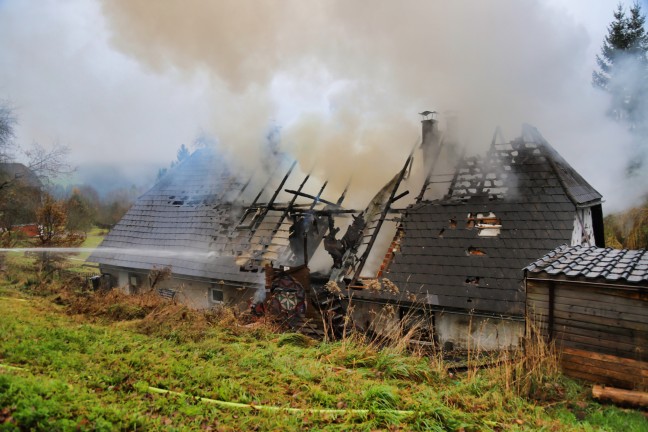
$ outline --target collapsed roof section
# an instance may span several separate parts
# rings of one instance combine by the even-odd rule
[[[170,266],[175,274],[233,282],[245,285],[257,285],[264,279],[260,274],[263,266],[270,263],[288,265],[301,265],[320,243],[327,227],[326,221],[311,212],[332,207],[334,204],[319,198],[327,184],[319,185],[317,196],[303,192],[309,176],[302,177],[296,191],[285,188],[296,181],[295,164],[289,167],[278,168],[274,174],[268,174],[264,185],[253,186],[254,181],[241,179],[241,175],[234,174],[213,149],[199,149],[169,173],[149,191],[142,195],[106,237],[101,245],[89,259],[102,265],[147,270],[157,267]]]
[[[578,207],[596,207],[599,215],[601,197],[542,137],[535,128],[526,125],[521,137],[508,143],[493,143],[485,156],[462,158],[448,184],[447,192],[442,199],[432,200],[425,199],[425,189],[430,185],[428,180],[419,195],[419,202],[408,208],[402,220],[398,251],[392,257],[383,274],[400,288],[399,301],[407,303],[417,302],[441,308],[480,311],[497,314],[523,315],[525,298],[522,270],[526,265],[559,245],[571,241],[575,218]],[[384,297],[395,301],[392,294],[359,291],[359,297]],[[602,219],[596,218],[601,226],[595,229],[602,238]],[[435,179],[432,172],[427,179]]]
[[[575,206],[588,206],[600,204],[602,196],[584,180],[544,138],[535,127],[524,124],[521,137],[507,143],[500,143],[496,141],[499,131],[494,136],[491,147],[485,156],[463,157],[450,178],[445,181],[450,183],[445,201],[465,201],[478,197],[486,197],[490,200],[513,199],[517,194],[530,195],[534,193],[555,194],[554,188],[560,188]],[[447,175],[431,172],[428,178]],[[425,183],[424,189],[429,186]],[[425,195],[423,190],[421,196]]]

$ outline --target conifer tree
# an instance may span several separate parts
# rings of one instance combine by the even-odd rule
[[[610,113],[615,119],[628,121],[632,130],[640,123],[644,121],[643,117],[646,112],[645,100],[648,93],[648,38],[645,28],[645,18],[638,3],[634,3],[627,16],[623,6],[619,4],[613,15],[614,19],[610,24],[600,54],[596,58],[599,69],[593,72],[592,81],[593,85],[608,92],[612,95],[612,104],[610,108]]]

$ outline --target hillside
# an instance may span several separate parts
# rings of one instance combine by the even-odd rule
[[[604,220],[606,237],[606,246],[609,247],[623,249],[648,249],[648,200],[647,198],[641,206],[634,207],[622,212],[613,214],[606,216]]]
[[[269,323],[244,324],[227,310],[203,314],[152,296],[125,296],[117,292],[102,295],[80,291],[84,278],[68,276],[39,285],[31,273],[17,270],[15,262],[0,284],[0,430],[436,430],[612,430],[645,431],[648,424],[640,412],[599,405],[588,398],[589,388],[555,374],[550,358],[534,359],[535,368],[521,370],[522,357],[505,359],[499,368],[478,369],[479,356],[473,353],[466,372],[448,373],[447,364],[438,356],[427,357],[408,354],[394,346],[378,350],[375,345],[357,338],[335,343],[317,342],[299,335],[275,333]]]

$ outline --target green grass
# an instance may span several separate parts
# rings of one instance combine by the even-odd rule
[[[98,268],[95,263],[88,262],[86,261],[93,251],[90,250],[75,254],[69,257],[68,262],[68,271],[83,275],[87,275],[98,274]],[[80,246],[81,248],[94,249],[98,247],[102,242],[107,230],[94,227],[87,233],[86,239]]]
[[[0,368],[0,430],[300,430],[524,430],[643,431],[648,425],[642,414],[599,405],[587,398],[587,388],[568,380],[561,380],[565,398],[546,406],[520,397],[505,388],[494,370],[452,376],[432,371],[430,360],[375,349],[353,342],[319,343],[294,335],[278,335],[265,328],[253,328],[208,326],[199,339],[186,336],[182,326],[163,328],[149,336],[140,332],[140,320],[118,321],[70,314],[68,309],[53,302],[54,297],[34,296],[10,281],[0,279],[0,362],[23,370]],[[203,402],[190,396],[240,403],[307,410],[302,412],[269,411],[226,407]],[[369,410],[361,413],[327,414],[308,411],[318,409]],[[184,393],[189,396],[151,394],[148,386]],[[401,415],[392,410],[413,410],[415,414]]]
[[[99,246],[105,236],[106,230],[94,227],[87,233],[86,239],[80,247],[85,248],[91,248],[93,249]],[[91,253],[90,251],[78,254],[77,258],[85,261]]]

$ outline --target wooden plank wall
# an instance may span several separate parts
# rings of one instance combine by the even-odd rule
[[[558,280],[527,280],[527,313],[547,339],[553,339],[562,353],[561,363],[566,374],[572,376],[600,383],[613,385],[625,388],[648,389],[648,298],[637,291],[598,287],[593,285],[573,284]]]

